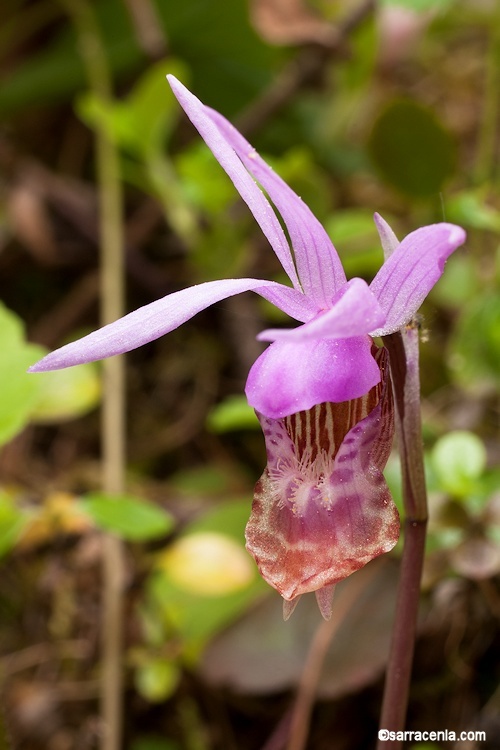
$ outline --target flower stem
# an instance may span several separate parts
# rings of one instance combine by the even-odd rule
[[[101,321],[104,326],[123,315],[124,280],[123,265],[123,203],[118,152],[104,124],[96,123],[96,161],[100,216],[99,232],[101,249]],[[102,682],[101,687],[101,706],[103,723],[102,750],[119,750],[122,744],[122,685],[123,681],[122,658],[122,597],[124,573],[123,549],[121,541],[112,535],[105,535],[103,542]],[[103,362],[104,390],[101,429],[103,458],[103,490],[110,495],[118,495],[123,492],[125,471],[124,366],[123,357],[113,357]],[[112,98],[111,77],[93,10],[88,0],[61,0],[74,23],[90,89],[104,104]]]
[[[427,520],[427,500],[421,431],[419,367],[419,334],[417,325],[410,325],[401,331],[385,337],[384,342],[389,352],[396,407],[396,421],[403,480],[403,498],[405,510],[403,555],[397,596],[395,617],[385,684],[380,723],[380,728],[393,732],[404,731],[405,724],[418,615],[421,576],[424,558]],[[401,740],[379,740],[377,750],[397,750],[404,745]]]

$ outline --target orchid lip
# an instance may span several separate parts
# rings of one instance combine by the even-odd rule
[[[368,394],[351,402],[325,403],[283,419],[273,420],[258,414],[264,434],[267,451],[267,467],[256,487],[252,514],[246,530],[247,548],[255,558],[262,575],[291,604],[284,607],[285,616],[289,616],[300,594],[323,591],[318,600],[323,616],[329,616],[333,586],[372,559],[392,549],[399,536],[399,518],[382,473],[390,451],[394,430],[394,411],[386,350],[381,349],[374,354],[380,367],[381,381]]]

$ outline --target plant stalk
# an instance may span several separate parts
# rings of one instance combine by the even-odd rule
[[[124,560],[122,541],[111,535],[105,535],[103,539],[103,572],[101,680],[102,750],[120,750],[122,743],[123,709],[122,704],[123,686],[122,643]],[[96,128],[96,163],[99,205],[99,231],[101,254],[101,324],[107,324],[124,315],[123,202],[120,174],[119,154],[104,124],[97,123]],[[113,357],[103,362],[103,400],[101,430],[103,461],[103,491],[111,496],[123,493],[125,481],[125,385],[124,362],[122,357]],[[92,7],[86,0],[61,0],[74,23],[90,89],[93,94],[105,102],[112,99],[111,76]]]
[[[417,625],[421,578],[424,558],[427,521],[427,499],[421,431],[419,364],[419,327],[415,324],[384,338],[384,343],[389,351],[396,409],[396,422],[403,481],[403,498],[405,510],[403,555],[396,604],[396,609],[380,718],[380,729],[396,732],[403,731],[405,726]],[[403,746],[403,740],[387,740],[379,739],[376,750],[400,750]]]

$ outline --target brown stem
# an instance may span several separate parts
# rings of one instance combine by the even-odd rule
[[[402,332],[397,332],[384,338],[384,343],[389,352],[396,407],[396,428],[398,440],[403,482],[403,498],[406,516],[417,521],[427,521],[427,497],[423,453],[420,405],[419,359],[419,337],[418,326],[407,326]]]
[[[101,706],[103,721],[102,750],[119,750],[122,745],[122,720],[123,669],[122,665],[124,552],[122,541],[108,533],[103,539],[103,586]],[[96,162],[99,193],[99,235],[101,250],[101,321],[104,326],[123,315],[124,281],[123,264],[123,203],[118,152],[104,125],[99,122],[96,127]],[[103,487],[106,494],[119,496],[123,492],[125,471],[124,372],[123,357],[113,357],[103,362],[104,392],[101,426],[103,457]],[[110,101],[112,96],[111,77],[92,6],[87,0],[62,0],[75,25],[81,54],[86,70],[89,85],[94,95],[104,101]]]
[[[427,498],[425,480],[421,431],[420,394],[418,351],[419,336],[417,326],[409,326],[400,331],[384,338],[384,342],[389,352],[396,407],[396,421],[403,480],[403,498],[406,514],[404,525],[404,545],[401,570],[397,596],[395,617],[385,684],[380,724],[380,730],[395,732],[404,730],[407,709],[417,623],[421,577],[424,558],[427,520]],[[404,745],[401,740],[382,739],[380,731],[377,750],[399,750]]]
[[[380,728],[394,732],[402,731],[405,726],[417,623],[421,576],[424,556],[426,532],[426,521],[417,521],[406,518],[404,526],[405,538],[400,576],[397,595],[395,617],[385,684],[382,710],[380,720]],[[403,742],[399,740],[379,740],[377,750],[397,750],[403,746]]]

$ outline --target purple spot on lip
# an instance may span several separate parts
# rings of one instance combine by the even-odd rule
[[[350,460],[354,460],[356,458],[358,451],[354,450],[355,451],[350,451],[349,453],[345,453],[339,456],[338,455],[337,461],[342,463]]]
[[[346,468],[340,468],[333,472],[330,478],[330,482],[333,484],[339,484],[345,482],[351,482],[354,476],[354,472],[350,469]]]

